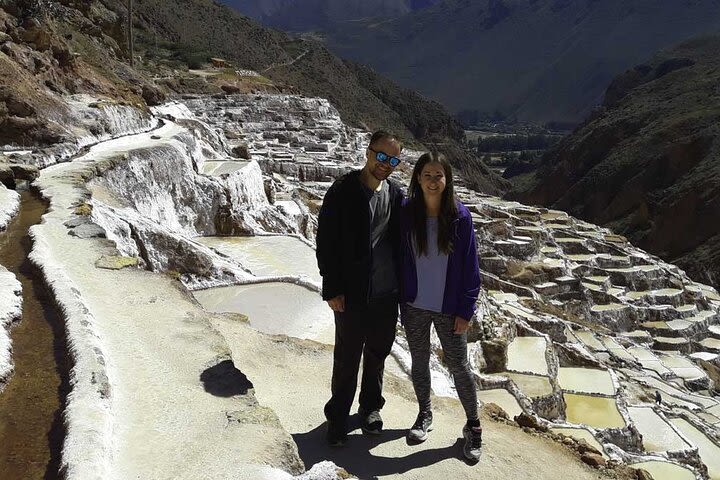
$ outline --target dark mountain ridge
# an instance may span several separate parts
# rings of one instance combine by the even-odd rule
[[[626,236],[638,246],[682,267],[698,280],[718,285],[720,279],[720,176],[720,35],[697,38],[658,54],[650,61],[634,68],[617,77],[608,88],[603,106],[583,125],[544,156],[539,167],[534,173],[514,179],[516,187],[510,196],[523,202],[551,206],[592,222],[605,225]]]
[[[443,0],[431,6],[395,16],[379,11],[373,18],[349,21],[337,20],[322,28],[327,46],[340,56],[368,65],[404,86],[418,91],[442,103],[453,113],[463,112],[480,117],[497,115],[522,121],[580,123],[594,107],[601,103],[604,90],[616,75],[643,61],[657,51],[697,35],[720,30],[720,0]],[[244,0],[244,4],[259,4],[258,0]]]

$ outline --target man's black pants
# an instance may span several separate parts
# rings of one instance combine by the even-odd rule
[[[361,354],[363,358],[363,370],[359,400],[360,408],[367,412],[381,409],[385,402],[382,394],[384,363],[391,350],[395,337],[398,314],[398,302],[395,296],[387,299],[372,300],[366,309],[341,312],[335,312],[335,323],[336,327],[332,381],[332,397],[324,407],[327,420],[339,426],[346,426],[348,418],[355,395]]]

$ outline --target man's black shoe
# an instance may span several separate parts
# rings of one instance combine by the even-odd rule
[[[334,447],[342,447],[346,445],[347,441],[347,433],[345,428],[339,428],[335,424],[328,421],[327,426],[327,432],[326,439],[329,446]]]
[[[377,435],[381,434],[383,426],[383,421],[378,410],[373,410],[369,412],[365,412],[362,408],[358,412],[362,418],[361,428],[364,433],[367,434]]]

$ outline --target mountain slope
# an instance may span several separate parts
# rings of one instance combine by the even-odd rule
[[[658,50],[702,33],[720,30],[720,0],[659,1],[655,0],[444,0],[430,7],[393,18],[366,19],[362,21],[335,22],[323,30],[328,47],[340,56],[366,64],[406,87],[411,88],[441,102],[453,112],[470,111],[491,114],[497,111],[504,115],[537,122],[558,121],[580,122],[593,106],[601,102],[604,89],[614,76],[640,62]]]
[[[657,55],[649,63],[638,66],[615,79],[608,89],[603,109],[545,156],[536,172],[519,179],[513,197],[525,202],[553,206],[592,222],[605,225],[627,236],[633,243],[686,269],[694,278],[717,285],[720,280],[720,203],[720,42],[720,35],[695,39]]]
[[[338,22],[372,17],[399,16],[416,9],[423,8],[438,2],[438,0],[223,0],[224,3],[234,8],[243,14],[255,19],[266,25],[289,31],[306,31],[326,27]]]

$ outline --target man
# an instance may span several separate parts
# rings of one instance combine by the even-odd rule
[[[347,440],[348,417],[355,394],[360,361],[363,356],[363,370],[358,412],[362,418],[362,431],[369,434],[381,434],[383,422],[379,412],[385,401],[382,395],[384,364],[394,342],[398,312],[398,258],[400,250],[399,215],[403,194],[399,186],[386,180],[399,162],[402,145],[394,135],[384,131],[377,131],[372,136],[366,152],[366,162],[362,170],[351,172],[337,179],[326,193],[319,216],[316,240],[318,265],[323,280],[322,295],[334,313],[336,326],[331,396],[325,407],[325,415],[328,421],[327,441],[333,446],[343,446]]]

